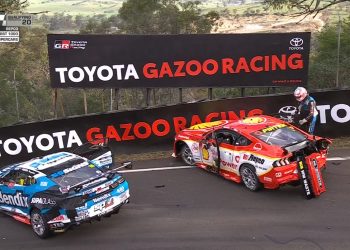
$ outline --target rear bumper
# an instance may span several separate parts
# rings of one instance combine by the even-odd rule
[[[282,185],[294,182],[300,180],[300,175],[297,168],[297,162],[293,162],[290,164],[285,166],[272,168],[269,172],[259,177],[260,182],[263,183],[264,187],[268,189],[275,189]],[[309,163],[310,165],[310,161],[314,159],[316,160],[321,170],[325,167],[326,163],[326,156],[318,153],[315,153],[310,155],[305,158],[308,165]]]
[[[48,222],[49,227],[51,231],[58,232],[64,232],[70,227],[74,225],[79,225],[87,222],[91,222],[95,220],[100,221],[102,216],[110,215],[114,213],[118,213],[120,208],[125,204],[129,202],[130,197],[129,190],[127,190],[119,196],[113,196],[105,200],[95,204],[88,208],[76,208],[76,217],[69,217],[66,215],[63,216],[64,219],[61,221],[52,221]]]

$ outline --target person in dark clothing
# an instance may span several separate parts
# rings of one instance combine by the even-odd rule
[[[318,112],[316,108],[316,102],[314,98],[309,95],[306,89],[302,87],[298,87],[294,92],[294,96],[299,103],[298,109],[298,113],[297,115],[298,119],[297,123],[299,124],[301,129],[302,129],[310,134],[314,134],[315,128],[316,123],[318,115]]]

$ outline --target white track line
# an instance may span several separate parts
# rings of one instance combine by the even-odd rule
[[[350,160],[350,157],[331,157],[327,158],[327,161],[341,161]]]
[[[195,168],[195,166],[177,166],[173,167],[164,167],[156,168],[138,169],[127,170],[117,171],[120,173],[127,173],[144,172],[157,171],[170,170],[187,169]],[[350,157],[331,157],[326,159],[328,160],[326,161],[341,161],[350,160]]]
[[[140,169],[127,170],[117,171],[120,173],[124,173],[137,172],[141,172],[158,171],[167,170],[171,170],[186,169],[195,168],[195,166],[178,166],[174,167],[170,167],[156,168]]]

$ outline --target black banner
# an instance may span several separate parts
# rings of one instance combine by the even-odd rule
[[[130,88],[197,87],[268,86],[299,86],[306,85],[308,70],[310,39],[310,33],[272,33],[270,34],[217,34],[195,35],[80,35],[54,34],[48,35],[48,44],[51,82],[52,88]]]
[[[297,104],[292,94],[287,95],[267,96],[229,99],[177,105],[146,109],[110,113],[106,114],[92,115],[13,126],[0,128],[0,166],[29,159],[38,156],[61,150],[70,150],[88,141],[106,137],[110,138],[110,144],[117,153],[136,153],[156,150],[159,151],[171,149],[175,133],[186,127],[203,122],[208,122],[223,119],[233,120],[258,114],[272,114],[287,119],[295,109]],[[350,114],[350,90],[319,92],[310,94],[316,99],[319,113],[319,121],[316,127],[316,134],[330,137],[343,136],[349,136]]]

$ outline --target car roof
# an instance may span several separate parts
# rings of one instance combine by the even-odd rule
[[[25,162],[15,164],[7,167],[6,169],[22,168],[41,172],[41,171],[69,161],[73,159],[81,159],[83,158],[79,156],[71,153],[65,152],[58,152],[41,157],[35,158]]]
[[[258,116],[255,116],[230,122],[226,125],[223,126],[223,128],[227,128],[238,131],[242,133],[250,133],[267,128],[281,124],[285,124],[285,122],[281,120],[274,117],[262,115]]]
[[[223,120],[205,123],[194,125],[182,131],[200,135],[205,134],[213,130],[213,129],[224,128],[236,131],[242,133],[249,133],[279,124],[285,124],[285,122],[281,120],[274,117],[263,115],[257,115],[259,116],[254,116],[242,119],[236,120]]]

